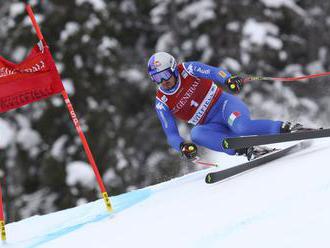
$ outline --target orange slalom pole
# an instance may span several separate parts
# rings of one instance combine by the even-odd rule
[[[81,129],[79,121],[71,103],[67,93],[65,90],[62,90],[62,95],[66,104],[72,120],[81,140],[90,164],[91,165],[94,172],[101,191],[104,200],[106,205],[106,208],[110,211],[112,211],[112,207],[110,199],[106,190],[98,169],[93,156],[86,139],[84,134]],[[25,3],[26,10],[30,18],[38,36],[39,40],[44,40],[44,38],[42,34],[39,26],[35,18],[33,11],[31,7],[28,3]]]
[[[5,224],[3,208],[2,192],[2,188],[0,184],[0,228],[1,236],[1,240],[4,241],[6,240],[6,235]]]
[[[63,97],[75,127],[79,135],[83,145],[85,151],[91,166],[92,166],[94,172],[101,190],[103,198],[105,202],[106,206],[109,211],[112,211],[112,208],[110,200],[107,193],[103,182],[93,156],[85,136],[81,128],[79,121],[66,91],[65,90],[61,92]]]

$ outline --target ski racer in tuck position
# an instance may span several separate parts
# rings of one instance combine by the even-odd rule
[[[197,155],[197,145],[205,147],[215,151],[222,152],[231,155],[244,155],[250,160],[266,153],[271,152],[269,148],[256,146],[242,149],[226,149],[222,146],[224,138],[251,135],[260,135],[284,133],[288,133],[301,129],[303,125],[288,122],[268,120],[252,120],[247,105],[237,97],[224,91],[219,86],[227,87],[232,93],[239,93],[243,86],[243,79],[238,76],[230,74],[226,69],[219,67],[214,67],[198,62],[185,62],[177,64],[175,58],[169,54],[164,52],[158,52],[151,56],[148,62],[148,72],[151,79],[158,87],[156,94],[156,99],[155,108],[167,138],[168,143],[175,149],[188,159],[193,160]],[[176,124],[175,117],[190,124],[194,125],[191,131],[191,138],[192,142],[186,142],[180,135]]]

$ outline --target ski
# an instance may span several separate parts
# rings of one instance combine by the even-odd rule
[[[296,151],[304,149],[310,146],[311,146],[312,142],[308,141],[303,141],[296,144],[283,149],[277,151],[271,152],[254,160],[235,166],[224,170],[208,173],[205,178],[205,182],[209,184],[221,181],[223,180],[239,174],[257,167],[264,165],[269,162],[280,158]]]
[[[228,138],[223,141],[223,146],[227,149],[231,149],[244,148],[253,146],[269,144],[292,141],[311,139],[327,137],[330,137],[330,129],[318,129],[314,130],[307,130],[291,133],[284,133],[269,135],[246,136],[241,137]]]

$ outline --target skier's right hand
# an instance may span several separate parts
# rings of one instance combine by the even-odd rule
[[[243,79],[241,77],[237,76],[232,76],[225,81],[227,82],[225,82],[229,90],[233,92],[234,93],[239,93],[243,87]]]
[[[197,146],[195,144],[191,143],[181,143],[180,147],[182,155],[186,157],[187,159],[192,160],[196,158],[197,154]]]

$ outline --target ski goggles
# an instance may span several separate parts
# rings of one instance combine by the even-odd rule
[[[165,70],[164,70],[155,74],[151,75],[151,80],[157,84],[161,84],[164,80],[166,81],[170,79],[173,74],[171,70],[172,69],[167,69]]]

